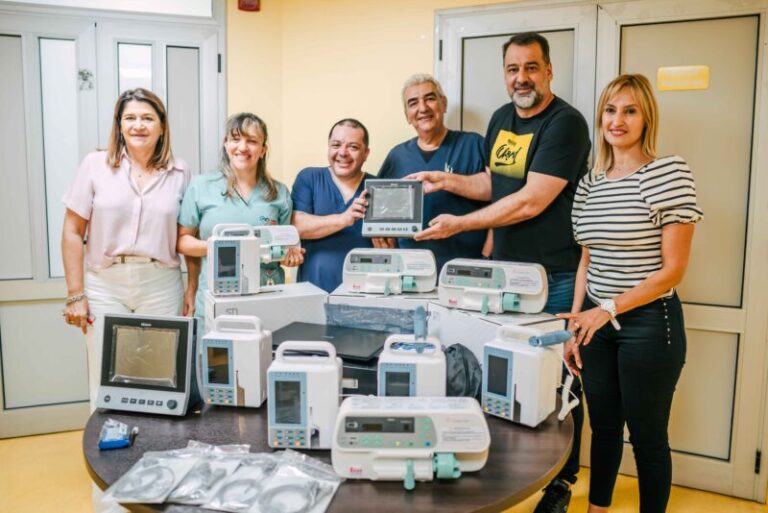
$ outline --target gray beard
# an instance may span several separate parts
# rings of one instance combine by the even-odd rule
[[[542,96],[535,91],[531,91],[531,92],[525,95],[519,94],[515,92],[512,96],[512,101],[518,108],[525,109],[529,109],[534,107],[539,104],[542,100]]]

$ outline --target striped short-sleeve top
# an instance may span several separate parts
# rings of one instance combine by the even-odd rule
[[[611,181],[604,173],[588,172],[580,181],[574,201],[572,219],[576,242],[589,249],[590,259],[587,274],[587,293],[595,299],[609,299],[631,288],[662,267],[661,248],[661,233],[664,226],[671,223],[694,223],[703,218],[703,212],[697,205],[694,179],[686,162],[680,156],[667,156],[650,162],[631,174]],[[662,296],[672,294],[671,289]]]

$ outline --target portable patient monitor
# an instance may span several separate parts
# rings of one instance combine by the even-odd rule
[[[254,316],[240,316],[222,315],[212,321],[209,332],[204,336],[199,344],[199,359],[201,371],[202,394],[205,402],[209,404],[232,406],[259,407],[266,400],[266,381],[267,371],[272,359],[272,333],[262,329],[261,319]]]
[[[245,224],[219,224],[213,227],[212,235],[208,240],[207,280],[213,295],[240,295],[258,293],[260,289],[260,274],[261,264],[281,260],[285,255],[289,247],[297,247],[300,242],[297,229],[291,225],[259,226],[255,227]]]
[[[484,345],[482,380],[482,404],[484,412],[535,428],[556,409],[556,389],[561,381],[562,363],[562,347],[533,346],[531,340],[548,339],[548,332],[533,327],[515,326],[499,326],[496,339]]]
[[[309,342],[293,341],[285,341],[277,348],[275,359],[268,369],[268,444],[275,448],[330,449],[335,420],[339,409],[339,400],[341,392],[342,362],[336,355],[335,347],[330,342],[314,341]]]
[[[387,338],[378,362],[378,396],[444,397],[446,393],[446,359],[440,343],[436,338],[418,339],[413,335],[400,335],[396,334]]]
[[[484,314],[509,312],[540,313],[547,303],[548,285],[545,269],[538,264],[466,259],[454,259],[445,264],[440,274],[438,290],[440,303],[446,306],[479,311]]]
[[[200,401],[194,369],[196,322],[195,317],[149,316],[129,314],[106,314],[104,320],[103,348],[101,382],[97,400],[97,407],[119,410],[153,413],[182,416],[186,414],[188,407]]]
[[[437,273],[435,257],[431,251],[416,249],[389,249],[361,248],[350,250],[345,259],[343,269],[343,284],[355,292],[385,294],[399,294],[405,292],[429,292],[435,289]]]
[[[486,463],[490,442],[489,430],[483,412],[474,398],[460,397],[427,398],[405,397],[358,397],[346,398],[341,406],[334,431],[331,458],[334,469],[338,475],[350,479],[403,480],[406,489],[413,489],[416,481],[430,481],[434,479],[456,479],[463,473],[481,470]]]
[[[421,182],[414,180],[380,179],[367,179],[364,186],[368,192],[368,200],[369,204],[363,220],[362,235],[368,237],[402,237],[411,238],[417,232],[422,230],[423,220],[423,190]]]

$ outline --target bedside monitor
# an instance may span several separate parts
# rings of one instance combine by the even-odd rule
[[[119,410],[174,415],[185,415],[188,407],[199,400],[194,363],[196,324],[195,318],[165,316],[149,316],[126,314],[116,315],[106,314],[104,321],[104,328],[101,383],[97,401],[97,407]]]
[[[423,222],[423,190],[421,182],[408,180],[368,179],[365,185],[367,191],[369,204],[363,222],[362,234],[367,237],[402,237],[411,238],[417,232],[422,230]]]

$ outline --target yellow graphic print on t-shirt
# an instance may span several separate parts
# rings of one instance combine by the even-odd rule
[[[534,133],[520,135],[504,130],[500,130],[492,149],[490,161],[490,168],[491,172],[515,178],[523,179],[525,175],[525,171],[527,156]]]

